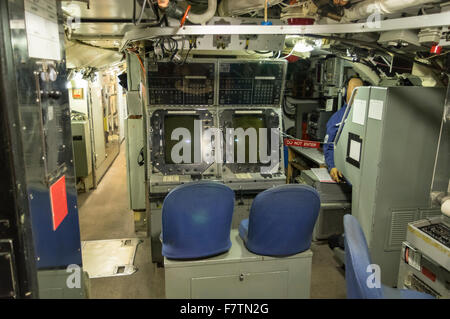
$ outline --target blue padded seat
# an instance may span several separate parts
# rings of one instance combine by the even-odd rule
[[[165,257],[175,259],[187,259],[200,258],[215,255],[227,251],[231,247],[230,234],[233,210],[234,206],[234,192],[228,187],[220,183],[205,181],[200,181],[178,186],[167,195],[163,203],[162,212],[162,253]]]
[[[276,187],[264,191],[257,195],[253,201],[250,212],[249,218],[242,221],[239,227],[239,233],[245,244],[248,250],[256,254],[270,256],[284,256],[296,254],[310,249],[313,229],[320,209],[320,197],[317,191],[313,188],[306,185],[290,184]]]
[[[344,232],[345,254],[345,272],[347,292],[347,298],[352,299],[433,299],[433,296],[412,290],[404,289],[396,289],[385,286],[381,284],[379,288],[375,287],[371,288],[367,285],[367,280],[370,273],[367,272],[367,267],[372,264],[366,240],[363,232],[357,220],[354,216],[348,214],[344,216]],[[382,268],[380,274],[382,277]]]

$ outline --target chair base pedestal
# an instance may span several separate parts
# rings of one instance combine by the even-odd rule
[[[227,299],[292,298],[310,298],[310,286],[312,255],[311,249],[292,256],[277,258],[257,255],[248,251],[239,235],[237,230],[233,229],[230,236],[232,246],[228,252],[211,258],[195,260],[170,260],[164,257],[166,298],[190,298]]]

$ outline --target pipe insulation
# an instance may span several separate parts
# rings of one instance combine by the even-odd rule
[[[441,206],[441,210],[443,214],[449,217],[450,217],[450,196],[449,196],[442,198]]]
[[[213,18],[216,12],[217,6],[217,0],[208,0],[208,6],[205,12],[201,14],[196,14],[189,12],[187,18],[189,21],[195,24],[204,24],[212,18]]]
[[[430,3],[437,1],[435,0],[365,0],[367,1],[360,2],[350,8],[345,10],[341,22],[348,22],[352,21],[366,18],[377,12],[381,14],[390,14],[397,13],[403,10],[413,7]]]

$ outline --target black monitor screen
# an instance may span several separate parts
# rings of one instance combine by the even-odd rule
[[[166,164],[175,164],[173,160],[171,155],[172,149],[175,145],[181,141],[181,137],[179,140],[172,140],[171,137],[173,131],[177,128],[186,128],[190,132],[191,142],[191,163],[194,163],[194,125],[194,121],[199,119],[199,115],[166,115],[164,119],[164,156]]]
[[[245,131],[249,128],[254,128],[256,131],[256,135],[258,140],[257,145],[257,160],[259,163],[259,128],[266,128],[266,119],[264,114],[233,114],[232,124],[234,129],[241,128]],[[249,146],[250,141],[248,135],[245,138],[245,163],[249,163]],[[235,141],[234,146],[234,162],[237,163],[237,144]]]

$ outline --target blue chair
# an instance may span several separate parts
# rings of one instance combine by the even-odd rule
[[[367,284],[368,276],[372,274],[367,272],[368,266],[372,264],[366,240],[363,232],[357,220],[354,216],[348,214],[344,216],[344,232],[345,254],[345,272],[347,291],[347,298],[354,299],[434,299],[431,295],[407,289],[396,289],[385,286],[381,284],[377,287],[370,288]],[[382,271],[380,275],[382,276]]]
[[[162,212],[162,253],[165,257],[173,259],[189,259],[200,258],[215,255],[227,251],[231,247],[230,234],[233,210],[234,206],[234,192],[228,187],[222,184],[214,182],[206,182],[202,181],[181,185],[172,190],[166,197],[163,203]]]
[[[255,197],[251,207],[249,218],[241,222],[239,229],[239,233],[245,244],[248,250],[256,254],[270,256],[284,256],[296,254],[309,249],[311,244],[313,230],[320,208],[320,197],[317,191],[313,188],[306,185],[290,184],[272,188],[262,192]]]

